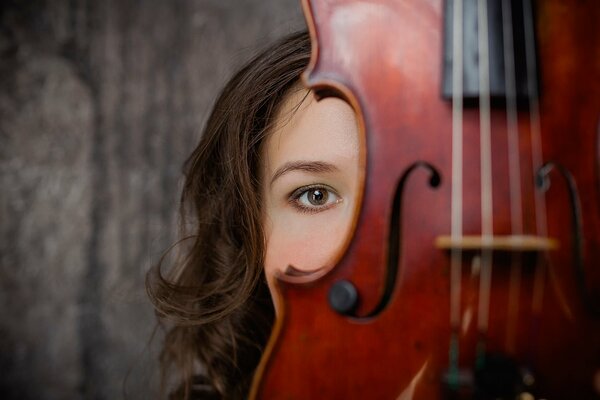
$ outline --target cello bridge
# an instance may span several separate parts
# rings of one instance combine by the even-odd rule
[[[436,238],[435,243],[436,248],[446,250],[455,250],[472,251],[487,250],[513,252],[543,252],[558,249],[559,243],[557,239],[533,235],[496,235],[489,237],[478,235],[463,235],[457,238],[447,235],[441,235]]]

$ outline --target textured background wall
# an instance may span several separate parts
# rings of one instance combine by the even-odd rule
[[[195,144],[214,97],[232,71],[266,42],[304,26],[298,0],[97,0],[2,0],[0,8],[0,399],[122,399],[124,381],[128,399],[155,398],[157,384],[156,341],[147,348],[155,320],[143,287],[145,273],[174,238],[181,161]]]

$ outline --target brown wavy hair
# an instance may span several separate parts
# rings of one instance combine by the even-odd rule
[[[147,291],[166,334],[161,357],[161,368],[163,372],[163,395],[173,383],[178,390],[171,391],[170,399],[209,398],[239,399],[246,396],[274,320],[274,312],[263,269],[265,239],[262,227],[263,214],[260,190],[260,146],[272,129],[276,113],[285,96],[298,84],[300,75],[307,65],[310,55],[310,41],[307,32],[300,32],[280,40],[250,60],[226,85],[215,104],[198,145],[184,164],[185,181],[180,201],[181,240],[168,252],[177,254],[170,263],[165,257],[147,274]]]

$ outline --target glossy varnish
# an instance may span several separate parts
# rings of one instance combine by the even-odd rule
[[[458,354],[458,368],[467,374],[475,372],[485,344],[485,354],[495,354],[530,370],[535,382],[524,389],[538,398],[600,398],[600,215],[599,170],[600,60],[600,3],[591,0],[572,2],[549,0],[537,2],[534,15],[540,88],[539,110],[543,160],[540,166],[533,161],[531,104],[519,108],[518,121],[523,233],[540,248],[510,247],[514,231],[511,220],[506,108],[494,107],[490,113],[492,154],[493,234],[504,247],[493,249],[488,329],[478,329],[482,247],[480,132],[480,108],[466,105],[463,111],[462,234],[470,236],[461,244],[450,241],[452,179],[452,102],[442,96],[444,25],[442,0],[402,0],[394,1],[306,0],[303,4],[313,40],[313,57],[304,79],[318,94],[342,96],[355,108],[364,136],[364,180],[361,209],[357,211],[355,230],[337,266],[329,273],[307,283],[308,278],[280,280],[279,315],[272,337],[255,379],[252,397],[266,399],[353,398],[393,399],[487,398],[490,392],[464,381],[459,389],[447,384],[451,352]],[[339,280],[351,281],[361,299],[356,308],[343,315],[329,307],[328,294]],[[468,242],[461,252],[460,324],[454,330],[450,323],[451,253]],[[536,190],[543,199],[548,232],[539,232],[540,211],[535,201]],[[533,184],[537,175],[546,177],[543,189]],[[391,275],[393,289],[381,301]],[[399,259],[392,274],[387,261],[395,258]]]

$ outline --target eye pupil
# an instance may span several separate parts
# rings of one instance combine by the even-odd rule
[[[313,189],[309,191],[308,195],[308,199],[311,204],[316,205],[322,205],[326,203],[328,196],[327,192],[319,189]]]

